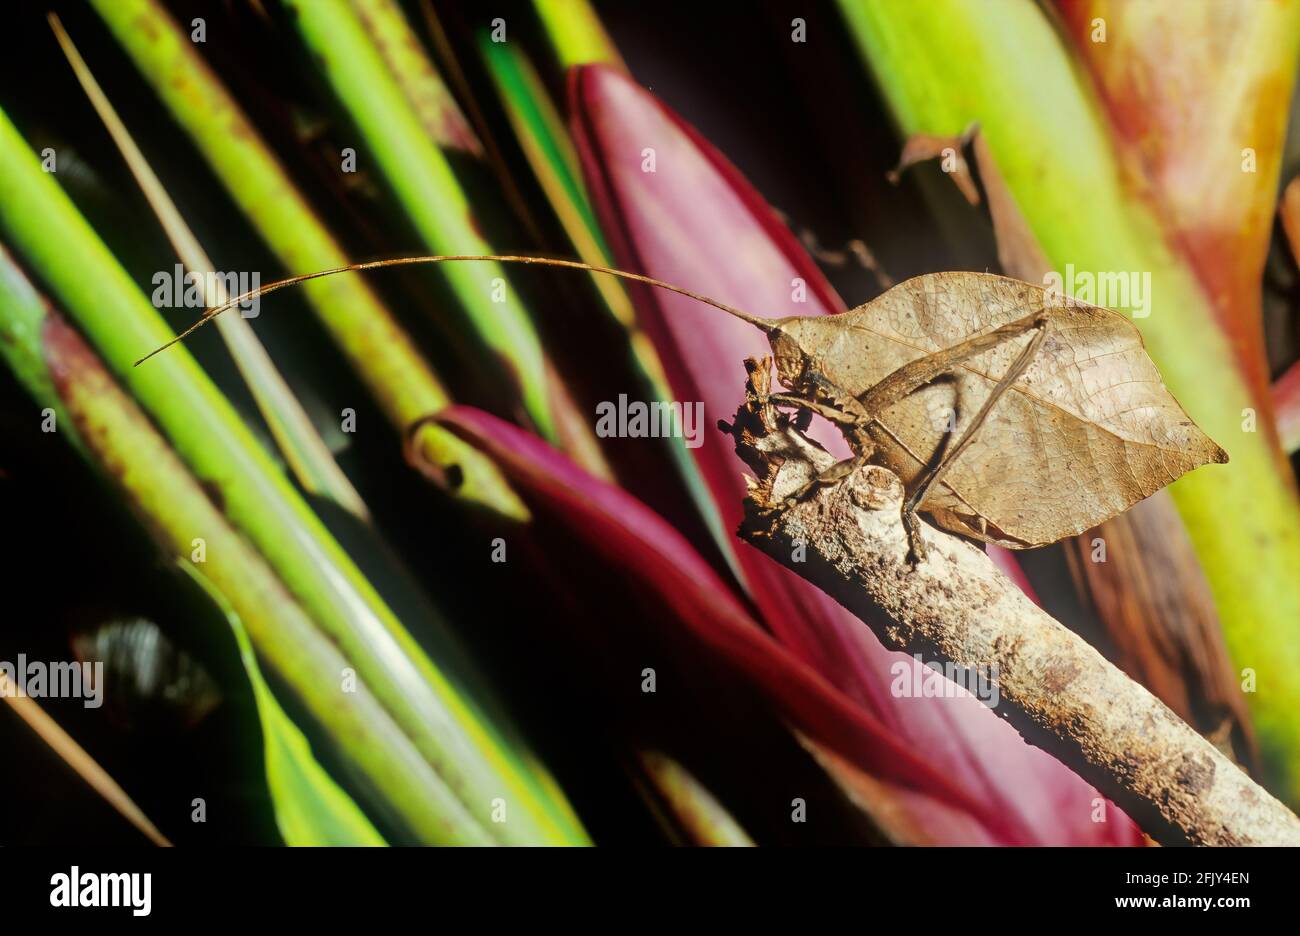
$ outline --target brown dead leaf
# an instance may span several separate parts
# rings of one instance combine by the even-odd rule
[[[1044,276],[1050,269],[1049,262],[1004,180],[984,136],[976,131],[971,142],[981,183],[987,196],[988,208],[994,230],[1001,269],[1008,275],[1031,282],[1044,282]]]
[[[976,128],[972,128],[959,137],[925,134],[915,134],[905,142],[897,167],[886,175],[891,184],[897,184],[903,171],[918,163],[939,160],[944,172],[950,175],[954,183],[972,206],[978,205],[981,199],[965,155],[965,150],[971,136],[976,133]]]
[[[1198,429],[1163,384],[1134,324],[1117,312],[1065,299],[1031,284],[991,274],[948,271],[912,278],[864,305],[835,317],[780,319],[772,338],[781,381],[794,390],[826,397],[826,382],[856,398],[900,367],[927,356],[950,353],[968,339],[1040,313],[1046,320],[1046,333],[1038,353],[1012,388],[994,407],[974,443],[960,455],[920,508],[948,529],[1016,549],[1044,545],[1088,529],[1117,514],[1201,464],[1227,461],[1226,453]],[[1029,333],[1010,339],[956,367],[951,378],[940,378],[884,410],[870,434],[879,449],[874,460],[896,472],[910,489],[963,430],[1031,338]]]
[[[981,204],[980,188],[982,188],[996,237],[999,262],[1003,273],[1030,282],[1041,282],[1050,265],[999,170],[985,138],[976,124],[959,136],[914,135],[905,143],[898,166],[889,175],[890,181],[896,183],[902,170],[918,163],[935,159],[948,160],[945,170],[972,207]],[[978,184],[971,172],[967,152],[973,159],[978,175]]]

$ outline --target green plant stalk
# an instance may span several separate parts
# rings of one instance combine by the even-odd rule
[[[322,69],[327,80],[369,146],[369,151],[432,254],[486,254],[494,252],[475,227],[472,207],[442,152],[425,134],[417,116],[352,11],[343,0],[285,0],[303,39]],[[504,378],[513,385],[530,419],[545,438],[560,441],[560,426],[566,423],[566,414],[557,413],[550,370],[538,333],[500,265],[493,263],[449,265],[444,272],[477,336],[507,366]]]
[[[580,826],[551,782],[525,752],[513,751],[434,665],[257,442],[232,407],[183,346],[138,367],[131,366],[142,350],[160,346],[172,336],[170,329],[34,155],[7,117],[0,111],[0,225],[87,333],[107,363],[154,419],[194,473],[220,493],[227,518],[252,541],[319,626],[336,639],[358,674],[416,743],[431,764],[476,815],[487,815],[492,798],[500,795],[513,805],[511,822],[492,825],[492,831],[506,841],[543,842],[581,840]]]
[[[353,10],[405,95],[431,140],[444,149],[461,150],[477,157],[483,156],[483,147],[444,81],[434,66],[398,4],[392,0],[349,0]]]
[[[1244,431],[1244,413],[1252,407],[1250,394],[1196,278],[1171,250],[1158,223],[1142,200],[1129,195],[1098,107],[1046,18],[1034,4],[1023,2],[972,5],[944,0],[915,4],[839,0],[842,13],[903,134],[958,134],[977,120],[1023,213],[1056,270],[1150,271],[1153,314],[1136,320],[1169,388],[1203,429],[1230,453],[1232,463],[1191,473],[1170,487],[1214,592],[1229,649],[1238,667],[1254,671],[1257,691],[1247,693],[1271,782],[1294,807],[1300,799],[1300,640],[1295,631],[1300,611],[1300,509],[1292,480],[1282,475],[1278,455],[1264,433]]]
[[[327,230],[258,133],[183,32],[155,0],[96,0],[95,6],[112,33],[179,124],[183,127],[237,204],[290,274],[346,265],[351,260]],[[444,430],[422,420],[451,402],[436,376],[378,296],[359,275],[319,280],[303,286],[305,297],[400,434],[419,424],[410,443],[423,462],[461,480],[453,489],[456,496],[511,518],[525,520],[528,512],[489,460]]]
[[[626,69],[622,58],[588,0],[534,0],[534,8],[542,22],[557,58],[564,69],[577,65],[602,61]]]
[[[40,407],[53,409],[58,436],[72,444],[122,492],[165,554],[189,564],[196,533],[207,543],[204,576],[240,615],[261,655],[299,698],[348,761],[380,810],[416,841],[482,843],[492,839],[441,780],[372,693],[363,684],[354,694],[338,692],[340,674],[349,662],[311,620],[252,546],[229,524],[200,485],[76,332],[53,313],[0,247],[0,354]]]
[[[336,461],[249,324],[240,314],[219,316],[217,326],[281,453],[305,490],[331,500],[359,519],[369,521],[369,510]],[[205,276],[215,268],[56,17],[51,14],[51,25],[78,79],[180,257],[191,272],[205,278],[205,286],[213,290],[203,298],[208,307],[224,305],[230,297],[219,279]]]

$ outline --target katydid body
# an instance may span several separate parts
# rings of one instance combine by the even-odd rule
[[[900,441],[881,420],[885,412],[932,382],[951,373],[962,364],[1009,341],[1032,333],[1032,338],[998,382],[956,442],[938,452],[938,460],[924,463],[924,470],[900,475],[907,495],[902,516],[914,560],[924,559],[924,550],[915,513],[924,506],[927,494],[964,450],[973,443],[994,406],[1030,364],[1041,345],[1048,323],[1040,311],[905,364],[858,392],[856,374],[847,375],[849,386],[839,384],[837,369],[825,367],[822,361],[811,359],[796,335],[806,324],[799,320],[782,320],[772,338],[779,379],[794,392],[776,395],[776,403],[804,407],[831,419],[841,428],[856,456],[836,464],[816,479],[810,487],[836,482]]]
[[[291,277],[251,291],[209,311],[175,339],[137,362],[142,363],[226,310],[276,290],[324,276],[402,265],[476,261],[553,266],[609,275],[675,292],[712,306],[766,333],[784,392],[769,397],[775,405],[806,410],[829,419],[842,432],[855,456],[829,469],[815,484],[832,484],[863,463],[881,464],[899,476],[907,493],[903,513],[914,559],[923,558],[915,513],[926,512],[948,530],[1019,549],[1046,544],[1099,524],[1201,463],[1227,460],[1226,454],[1200,432],[1164,388],[1133,324],[1112,310],[1061,301],[1040,288],[1001,276],[971,273],[931,273],[899,284],[869,303],[839,315],[772,319],[753,315],[684,288],[640,274],[568,260],[508,255],[411,257],[368,262]]]

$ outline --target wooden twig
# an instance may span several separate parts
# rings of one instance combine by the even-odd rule
[[[1157,699],[1022,594],[974,544],[924,525],[927,558],[918,564],[909,563],[907,537],[899,516],[904,490],[895,474],[869,464],[793,503],[786,500],[835,460],[768,401],[769,361],[750,361],[749,398],[730,427],[739,454],[755,472],[741,536],[837,599],[866,623],[886,646],[964,671],[996,673],[996,711],[1033,744],[1044,749],[1115,801],[1156,840],[1164,844],[1233,845],[1300,845],[1300,820]]]

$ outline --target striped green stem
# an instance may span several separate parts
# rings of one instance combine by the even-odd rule
[[[8,118],[0,111],[0,226],[91,339],[106,363],[154,419],[191,470],[221,498],[226,518],[252,541],[314,621],[338,642],[359,677],[377,696],[474,816],[486,817],[496,796],[514,804],[511,823],[491,826],[503,841],[546,842],[571,840],[582,835],[564,800],[526,754],[508,747],[497,732],[435,666],[243,424],[234,409],[183,346],[139,368],[130,365],[142,352],[166,342],[172,331],[28,147]]]
[[[399,5],[393,0],[350,0],[351,7],[406,96],[431,140],[443,149],[464,151],[479,158],[483,155],[483,147],[443,79],[434,66]]]
[[[490,254],[495,252],[480,233],[473,208],[442,151],[428,138],[402,90],[345,0],[285,0],[303,39],[368,146],[368,151],[432,254]],[[495,263],[451,266],[443,272],[479,340],[506,366],[502,375],[543,437],[562,443],[584,462],[589,454],[599,459],[590,419],[573,413],[529,314],[511,286],[503,269]]]
[[[369,520],[368,508],[347,478],[249,324],[241,315],[228,315],[218,320],[219,330],[281,453],[305,490],[331,500],[361,520]],[[51,14],[51,25],[76,75],[185,266],[203,280],[206,306],[222,305],[230,298],[215,269],[211,262],[56,17]]]
[[[431,767],[376,697],[363,683],[354,694],[338,691],[340,675],[350,663],[312,620],[258,553],[231,524],[81,337],[53,312],[0,247],[0,354],[40,407],[52,409],[58,436],[76,446],[122,493],[167,556],[190,563],[198,533],[204,541],[203,574],[238,613],[258,651],[335,744],[376,809],[414,841],[480,844],[492,839]]]
[[[601,62],[625,68],[620,55],[588,0],[534,0],[534,7],[543,24],[555,53],[562,67]]]
[[[176,23],[156,0],[96,0],[96,10],[178,123],[185,130],[242,211],[290,273],[341,266],[350,261],[248,119]],[[351,277],[313,284],[305,290],[308,302],[397,430],[404,435],[411,426],[420,425],[411,442],[423,463],[437,467],[443,476],[456,480],[456,496],[517,520],[528,517],[526,509],[487,459],[424,418],[449,405],[449,396],[408,335],[370,287],[361,278]]]

